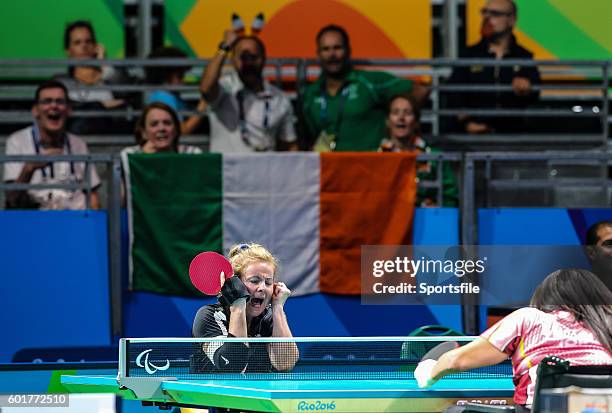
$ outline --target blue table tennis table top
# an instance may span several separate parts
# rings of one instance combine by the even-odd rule
[[[487,404],[511,404],[514,387],[511,378],[444,378],[429,389],[418,389],[415,379],[302,380],[251,380],[247,378],[227,380],[212,379],[208,380],[179,380],[172,378],[148,378],[136,377],[120,384],[115,376],[72,376],[66,375],[61,377],[61,383],[72,392],[97,393],[117,393],[123,397],[161,405],[178,405],[196,407],[213,406],[267,412],[331,411],[336,412],[439,412],[452,405],[475,401]],[[157,391],[152,390],[157,385]]]

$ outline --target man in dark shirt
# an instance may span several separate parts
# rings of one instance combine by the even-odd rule
[[[612,220],[598,222],[590,226],[586,235],[586,249],[589,260],[592,266],[592,272],[598,276],[608,287],[612,292]]]
[[[513,91],[495,91],[485,92],[481,90],[466,92],[456,92],[448,93],[450,108],[472,108],[481,110],[494,109],[523,109],[537,101],[539,93],[532,89],[532,85],[540,83],[540,75],[536,66],[473,65],[454,68],[449,84],[511,86]],[[464,51],[460,57],[470,59],[532,59],[533,54],[516,42],[513,32],[517,19],[517,9],[513,0],[489,0],[481,10],[482,19],[481,34],[481,41]],[[457,117],[458,124],[455,129],[472,134],[495,133],[514,133],[526,131],[525,119],[514,117],[471,116],[469,112]]]

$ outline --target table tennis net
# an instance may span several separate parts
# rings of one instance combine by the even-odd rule
[[[449,339],[429,338],[392,338],[378,339],[373,337],[348,339],[312,338],[297,338],[293,341],[260,338],[248,339],[246,343],[240,339],[172,339],[148,341],[144,339],[122,339],[120,350],[120,374],[125,377],[175,377],[180,380],[235,379],[246,378],[252,380],[305,380],[414,379],[413,371],[425,353],[438,344]],[[498,365],[449,375],[448,379],[481,378],[506,378],[512,375],[511,366],[508,362]],[[472,338],[461,337],[463,344]]]

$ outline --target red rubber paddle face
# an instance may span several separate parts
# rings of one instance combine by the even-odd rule
[[[220,292],[223,281],[233,275],[233,270],[228,260],[222,255],[215,252],[201,252],[193,258],[189,267],[189,273],[190,279],[194,287],[206,295],[216,295]]]

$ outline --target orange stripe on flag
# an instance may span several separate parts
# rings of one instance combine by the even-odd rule
[[[396,153],[321,153],[320,226],[320,277],[319,284],[321,292],[340,294],[360,294],[360,254],[362,245],[391,245],[410,244],[411,240],[416,192],[416,156],[413,152]]]

